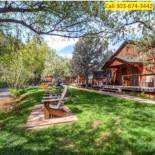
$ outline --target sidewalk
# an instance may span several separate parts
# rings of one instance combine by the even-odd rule
[[[120,94],[109,92],[95,90],[91,89],[81,88],[73,86],[69,86],[72,88],[79,89],[77,90],[82,90],[86,91],[93,92],[104,95],[111,96],[124,99],[134,101],[141,103],[150,104],[155,104],[155,101],[150,99],[145,99],[138,97],[127,95]]]

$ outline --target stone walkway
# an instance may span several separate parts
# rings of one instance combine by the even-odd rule
[[[76,86],[71,86],[69,87],[77,89],[91,92],[95,92],[99,94],[110,96],[111,96],[115,97],[129,100],[134,101],[141,103],[150,104],[155,104],[155,101],[150,99],[145,99],[138,97],[127,95],[120,94],[109,92],[95,90],[83,88],[75,87]]]
[[[56,124],[64,123],[73,122],[78,120],[76,116],[70,112],[69,108],[65,107],[67,112],[71,115],[64,117],[58,117],[49,119],[45,119],[44,116],[43,108],[43,104],[38,104],[40,105],[36,105],[34,106],[30,115],[28,118],[26,125],[26,128],[32,129],[33,128],[41,128],[50,126]]]

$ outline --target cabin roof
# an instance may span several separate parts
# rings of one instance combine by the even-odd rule
[[[119,59],[128,63],[144,63],[145,61],[145,60],[133,57],[122,57],[116,56],[115,58]]]
[[[138,58],[132,57],[127,57],[129,56],[125,57],[121,57],[117,56],[121,51],[127,44],[133,44],[134,45],[135,44],[134,41],[131,40],[123,42],[121,46],[115,51],[117,52],[114,52],[110,58],[105,62],[102,68],[102,69],[106,68],[110,63],[111,65],[111,62],[115,59],[119,59],[117,60],[122,61],[128,63],[144,63],[144,60]]]
[[[107,66],[116,55],[118,55],[121,50],[128,42],[126,41],[124,42],[123,42],[121,46],[115,51],[117,52],[114,52],[111,56],[104,64],[102,68],[103,69]]]

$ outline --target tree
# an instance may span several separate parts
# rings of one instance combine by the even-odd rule
[[[34,37],[29,43],[25,44],[21,44],[15,52],[14,49],[15,48],[11,48],[12,46],[12,44],[10,44],[8,42],[9,47],[10,45],[9,52],[5,52],[7,51],[6,48],[3,48],[3,51],[0,58],[0,73],[1,75],[0,80],[1,80],[8,83],[7,84],[11,87],[23,87],[27,82],[31,80],[34,84],[38,83],[40,79],[42,72],[44,68],[44,65],[46,54],[48,51],[49,50],[47,46],[42,40],[38,39],[38,37]],[[14,47],[15,46],[13,43],[13,46]]]
[[[140,53],[144,53],[144,52],[149,54],[149,57],[153,59],[155,58],[155,49],[154,51],[155,47],[155,34],[151,35],[147,35],[146,37],[146,35],[142,38],[133,42],[134,45],[136,45],[138,53],[139,52]]]
[[[92,26],[87,22],[90,22],[90,16],[83,11],[87,6],[90,3],[86,2],[69,2],[57,1],[53,2],[47,1],[17,1],[19,2],[11,1],[2,1],[4,2],[0,2],[0,22],[1,28],[3,27],[4,29],[8,27],[7,31],[10,28],[7,26],[12,26],[15,24],[20,26],[21,25],[39,35],[53,35],[69,37],[75,37],[84,36],[85,34],[90,32]]]
[[[63,57],[57,55],[56,53],[57,52],[53,50],[49,50],[49,51],[46,58],[44,71],[43,72],[43,76],[51,76],[51,75],[55,77],[61,77],[68,76],[70,73],[70,62],[67,58],[63,58]]]
[[[86,86],[88,86],[88,77],[89,75],[92,71],[100,69],[101,64],[102,64],[106,57],[106,50],[108,45],[106,41],[101,40],[98,38],[83,38],[85,39],[80,39],[75,46],[73,54],[72,65],[73,73],[77,75],[81,75],[85,77],[86,81]]]
[[[154,10],[152,11],[116,11],[112,12],[108,11],[103,14],[101,14],[101,19],[104,25],[102,26],[106,27],[107,30],[108,28],[108,36],[112,36],[111,37],[113,40],[115,36],[118,39],[128,39],[131,34],[136,36],[137,37],[142,36],[146,36],[149,34],[155,34],[155,15]],[[109,20],[106,20],[107,19]],[[138,34],[140,35],[137,35]]]
[[[98,37],[98,36],[106,38],[110,42],[118,42],[128,38],[132,36],[146,36],[149,34],[155,34],[155,14],[154,10],[152,11],[105,11],[104,6],[105,3],[100,1],[95,2],[91,1],[82,2],[78,1],[79,2],[55,1],[17,1],[2,1],[0,4],[0,31],[6,34],[12,33],[12,36],[17,28],[19,34],[24,33],[24,37],[28,29],[31,36],[36,34],[41,35],[54,35],[74,38],[79,37],[85,37],[87,38]],[[31,34],[30,32],[35,32]]]

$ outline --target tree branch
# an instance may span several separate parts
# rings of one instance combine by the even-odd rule
[[[0,8],[0,13],[27,13],[42,12],[46,12],[47,11],[59,17],[60,18],[61,18],[60,13],[61,12],[57,13],[59,12],[54,12],[49,6],[45,6],[41,5],[44,3],[40,3],[40,5],[35,4],[37,5],[36,9],[35,7],[29,8],[18,8],[17,6],[17,8],[9,6],[7,7]]]
[[[20,24],[28,28],[34,32],[38,34],[41,34],[30,25],[21,20],[11,19],[0,19],[0,23],[15,23]]]
[[[123,27],[128,26],[139,23],[140,24],[141,24],[146,27],[146,28],[150,30],[154,33],[155,33],[155,31],[150,25],[149,23],[149,25],[144,22],[144,21],[137,20],[129,23],[123,24],[125,25],[121,27]]]
[[[96,35],[100,33],[98,32],[83,34],[70,35],[62,34],[63,35],[56,33],[51,33],[55,31],[59,32],[74,33],[79,33],[85,30],[86,29],[82,28],[78,30],[66,30],[64,26],[64,29],[52,29],[46,32],[42,31],[37,31],[31,24],[27,24],[27,23],[21,20],[11,19],[0,19],[0,23],[13,23],[20,24],[28,28],[34,32],[35,33],[39,35],[53,35],[65,37],[72,38],[87,37],[85,38],[89,37],[87,38],[94,36],[96,33]],[[71,28],[74,25],[76,25],[74,24],[72,25],[71,23]],[[69,27],[68,25],[67,28]],[[75,23],[77,24],[79,23]],[[102,32],[103,34],[103,31]]]

